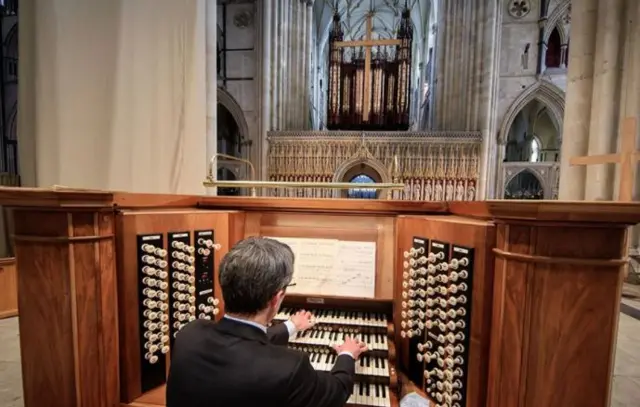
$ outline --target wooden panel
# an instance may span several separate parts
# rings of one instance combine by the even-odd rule
[[[393,300],[393,289],[395,257],[395,218],[390,216],[356,216],[350,215],[304,214],[285,212],[247,212],[245,226],[245,236],[262,236],[287,237],[337,239],[342,240],[376,242],[376,279],[375,298],[379,300]]]
[[[0,319],[18,316],[18,291],[15,258],[5,258],[0,260]]]
[[[618,317],[621,285],[625,258],[627,229],[622,227],[575,224],[537,223],[509,223],[499,225],[499,236],[496,251],[496,273],[494,297],[494,314],[488,406],[497,407],[532,407],[554,405],[571,405],[608,406]]]
[[[213,229],[215,233],[215,241],[222,246],[214,255],[215,281],[217,281],[218,264],[221,258],[228,252],[229,248],[236,241],[230,240],[229,230],[234,231],[230,239],[237,238],[238,231],[243,229],[243,214],[234,212],[194,210],[123,211],[117,218],[118,226],[118,298],[120,314],[121,384],[122,401],[131,402],[142,395],[141,384],[138,309],[138,270],[136,237],[141,234],[164,234],[166,243],[166,234],[173,232]],[[215,284],[215,297],[220,299],[220,317],[225,309],[218,284]]]
[[[114,264],[109,253],[113,253],[113,214],[78,209],[72,212],[15,210],[15,239],[17,266],[20,271],[18,282],[20,317],[19,321],[22,359],[25,406],[52,407],[63,405],[71,407],[105,407],[114,405],[119,401],[118,376],[118,354]]]
[[[493,270],[494,257],[492,251],[495,244],[496,233],[494,225],[490,222],[453,216],[399,216],[397,237],[396,262],[395,312],[394,319],[398,323],[402,320],[401,311],[403,271],[404,252],[411,248],[413,237],[441,241],[474,249],[475,254],[473,274],[473,285],[469,288],[472,293],[470,337],[468,356],[468,369],[466,385],[467,400],[466,407],[484,407],[486,399],[486,382],[489,365],[489,353],[491,329],[491,315],[493,284],[494,275]],[[409,354],[408,342],[400,337],[400,326],[396,330],[396,341],[401,360],[400,366],[406,369],[410,358],[414,358],[416,354]]]

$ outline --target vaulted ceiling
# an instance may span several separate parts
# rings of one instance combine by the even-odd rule
[[[405,5],[410,9],[412,21],[414,26],[414,41],[419,42],[423,41],[428,33],[431,0],[315,0],[314,7],[314,14],[316,22],[318,38],[321,44],[325,43],[332,21],[332,17],[336,11],[340,14],[346,41],[364,38],[366,27],[366,17],[370,12],[373,16],[373,31],[372,35],[373,39],[395,37]]]

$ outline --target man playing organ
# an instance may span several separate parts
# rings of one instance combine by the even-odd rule
[[[295,314],[287,321],[268,327],[279,310],[287,289],[292,285],[294,256],[290,247],[274,239],[251,237],[237,243],[222,259],[219,268],[219,280],[226,308],[225,316],[217,323],[206,320],[196,320],[185,326],[178,334],[172,352],[171,363],[166,391],[167,407],[243,406],[304,407],[342,407],[352,394],[356,367],[355,362],[367,348],[365,344],[353,338],[346,338],[343,344],[336,346],[337,357],[331,372],[315,371],[307,354],[286,347],[290,337],[313,326],[312,314],[303,310]]]

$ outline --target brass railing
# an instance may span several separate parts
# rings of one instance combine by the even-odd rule
[[[398,183],[376,183],[358,184],[347,182],[317,182],[283,181],[259,181],[255,180],[255,168],[252,163],[248,160],[223,154],[216,154],[210,159],[209,164],[208,174],[203,184],[206,187],[250,188],[252,197],[257,197],[257,192],[256,188],[306,188],[345,189],[362,188],[378,190],[404,190],[404,184]],[[221,180],[216,180],[214,176],[216,170],[218,157],[234,161],[242,162],[249,165],[251,172],[251,180],[241,180],[237,181]]]

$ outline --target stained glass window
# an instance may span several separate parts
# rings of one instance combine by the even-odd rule
[[[348,190],[347,197],[353,199],[376,199],[376,190],[371,188],[352,188]],[[360,174],[353,177],[350,181],[352,183],[360,184],[375,183],[375,180],[369,176],[365,174]]]

